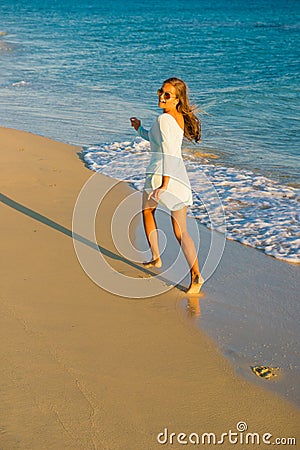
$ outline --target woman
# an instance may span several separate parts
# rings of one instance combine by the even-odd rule
[[[143,195],[143,221],[146,235],[152,254],[151,262],[143,264],[147,267],[162,267],[158,241],[158,235],[155,217],[157,202],[164,204],[171,212],[172,222],[174,233],[182,249],[190,268],[191,282],[186,294],[198,294],[204,281],[200,273],[196,251],[193,241],[187,231],[186,219],[187,207],[193,203],[191,189],[181,153],[182,140],[184,136],[191,141],[199,142],[201,134],[201,129],[199,120],[195,115],[189,103],[186,84],[180,79],[174,77],[166,80],[158,91],[158,106],[163,109],[163,114],[158,116],[150,131],[145,130],[141,125],[141,121],[135,117],[130,118],[131,124],[141,137],[151,142],[151,159],[146,171],[146,178]]]

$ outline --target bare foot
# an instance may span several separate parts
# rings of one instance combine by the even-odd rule
[[[160,268],[162,266],[162,262],[160,257],[156,259],[153,259],[153,260],[149,262],[143,263],[143,265],[145,268],[149,268],[153,267]]]
[[[192,280],[190,285],[186,293],[186,294],[190,295],[199,294],[201,288],[204,282],[204,280],[201,275],[202,274],[192,275]]]

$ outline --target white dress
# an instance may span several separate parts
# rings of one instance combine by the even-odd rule
[[[162,176],[169,176],[170,178],[168,185],[167,190],[161,194],[159,202],[172,211],[180,209],[193,204],[191,187],[182,156],[181,149],[184,133],[174,117],[167,113],[163,113],[157,117],[149,131],[140,126],[137,133],[144,139],[150,141],[151,155],[150,163],[146,169],[146,179],[144,189],[148,193],[161,186],[162,182]]]

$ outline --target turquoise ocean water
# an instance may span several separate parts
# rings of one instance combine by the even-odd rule
[[[7,45],[1,52],[0,84],[1,106],[0,118],[1,124],[40,133],[57,139],[83,144],[90,144],[124,140],[133,137],[127,117],[134,112],[146,119],[156,114],[156,89],[164,79],[172,75],[180,76],[188,82],[193,100],[211,116],[203,116],[203,145],[219,155],[226,164],[248,169],[254,169],[282,181],[299,183],[299,53],[300,3],[296,0],[256,0],[249,2],[238,0],[228,1],[184,0],[140,2],[129,0],[90,0],[83,2],[48,0],[2,0],[0,4],[0,30],[8,33],[1,41]]]

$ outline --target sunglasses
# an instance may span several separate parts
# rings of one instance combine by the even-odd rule
[[[169,100],[173,97],[174,98],[176,98],[176,95],[173,95],[173,94],[169,92],[164,92],[161,88],[157,90],[157,94],[158,96],[163,98],[165,100]]]

